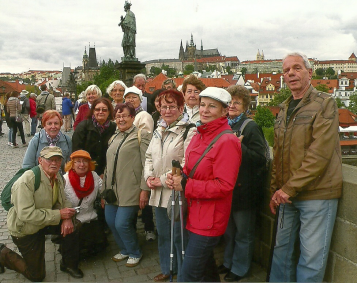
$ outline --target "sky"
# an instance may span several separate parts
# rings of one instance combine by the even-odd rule
[[[336,1],[328,0],[321,1],[305,0],[294,1],[278,0],[253,0],[249,1],[227,0],[220,1],[204,0],[131,0],[131,9],[136,17],[137,32],[136,39],[136,55],[141,62],[156,59],[177,59],[181,40],[184,46],[193,34],[194,43],[200,48],[202,39],[204,49],[218,48],[222,56],[237,56],[240,61],[255,60],[258,49],[264,51],[265,59],[280,59],[289,52],[299,51],[304,53],[310,58],[321,60],[348,59],[352,52],[357,52],[357,24],[355,10],[355,0]],[[121,44],[123,33],[118,25],[121,15],[126,16],[123,7],[126,0],[62,0],[58,1],[38,0],[0,0],[0,73],[6,72],[17,73],[33,70],[62,70],[63,66],[75,68],[82,65],[83,48],[95,45],[98,60],[119,60],[123,55]]]

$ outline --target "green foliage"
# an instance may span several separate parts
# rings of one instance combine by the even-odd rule
[[[321,76],[321,77],[325,74],[325,70],[323,68],[319,68],[315,70],[315,71],[316,76]]]
[[[246,67],[242,67],[241,72],[243,76],[247,73],[247,68]]]
[[[258,68],[253,68],[255,69],[251,72],[254,74],[257,74],[258,72]]]
[[[163,63],[162,68],[163,71],[164,69],[167,73],[167,76],[170,77],[174,77],[176,74],[176,69],[174,68],[169,67],[169,65],[164,65]]]
[[[337,97],[338,98],[335,98],[336,103],[338,108],[345,108],[345,104],[341,101],[341,99]]]
[[[352,112],[352,113],[357,114],[357,94],[352,94],[354,95],[351,95],[349,99],[350,99],[350,102],[348,107],[346,108]]]
[[[155,76],[159,75],[161,72],[162,71],[161,68],[160,68],[153,66],[150,68],[150,74],[154,75]]]
[[[101,89],[103,96],[107,96],[106,93],[106,89],[113,81],[121,79],[121,76],[119,71],[116,67],[116,65],[110,58],[106,64],[104,60],[100,70],[100,72],[93,77],[94,81],[93,83],[99,87]]]
[[[232,67],[228,66],[227,65],[226,70],[228,74],[233,74],[232,70],[231,72],[231,68]]]
[[[268,141],[269,145],[269,146],[273,147],[274,143],[274,127],[268,127],[270,128],[263,127],[262,129],[266,140]]]
[[[190,64],[188,65],[186,65],[184,71],[184,75],[188,75],[192,73],[193,71],[194,73],[194,66]]]
[[[265,128],[273,127],[275,119],[274,115],[272,113],[269,109],[270,108],[258,106],[256,110],[256,113],[254,119],[255,121],[260,127]]]
[[[269,106],[277,106],[287,99],[291,94],[291,93],[290,89],[286,88],[281,88],[279,92],[275,94],[273,100],[272,99],[269,103]]]
[[[328,93],[329,89],[329,87],[325,84],[318,84],[320,85],[316,86],[316,89],[320,91]]]
[[[206,72],[212,72],[216,70],[217,69],[216,65],[206,65],[204,69],[205,69]]]
[[[335,70],[331,67],[330,67],[326,69],[325,74],[329,77],[330,77],[335,75]]]

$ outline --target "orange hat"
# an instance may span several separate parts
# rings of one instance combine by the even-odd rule
[[[90,155],[87,151],[83,150],[78,150],[74,152],[70,155],[70,157],[71,159],[76,158],[81,158],[79,157],[85,158],[91,160],[91,156]]]

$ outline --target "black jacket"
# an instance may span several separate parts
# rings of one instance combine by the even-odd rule
[[[115,132],[116,128],[116,124],[111,121],[109,126],[101,135],[98,130],[93,124],[92,120],[82,120],[77,126],[73,134],[72,141],[72,148],[73,152],[80,149],[88,151],[92,159],[98,164],[96,167],[95,172],[99,175],[103,174],[106,164],[106,152],[108,148],[108,142],[109,140]]]
[[[242,154],[242,160],[237,179],[233,193],[232,210],[238,210],[251,209],[257,207],[258,195],[262,193],[262,189],[260,187],[260,173],[265,164],[266,159],[265,154],[266,148],[263,133],[257,124],[253,121],[250,121],[245,127],[243,131],[240,135],[244,136],[241,144]],[[248,118],[244,114],[243,117],[235,124],[232,127],[233,132],[238,136],[239,136],[239,130],[244,121]]]

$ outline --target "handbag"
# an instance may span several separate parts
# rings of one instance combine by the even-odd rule
[[[232,134],[234,133],[230,130],[224,130],[215,137],[208,146],[201,156],[197,161],[192,169],[189,174],[188,178],[192,178],[199,164],[204,157],[209,151],[221,136],[227,133],[228,134]],[[174,195],[174,199],[175,203],[177,203],[179,199],[179,194],[174,193],[174,194],[171,194],[169,200],[167,207],[167,213],[170,220],[171,220],[172,210],[172,196]],[[188,208],[187,201],[185,195],[181,193],[182,209],[183,213],[182,214],[183,218],[186,218],[187,212],[187,206]],[[180,209],[179,205],[174,205],[174,220],[176,221],[180,220]]]
[[[114,188],[115,182],[115,175],[118,157],[119,151],[122,145],[131,132],[129,134],[125,135],[123,139],[119,145],[118,146],[116,153],[113,170],[112,176],[111,187],[110,189],[106,189],[101,193],[101,197],[109,204],[115,204],[113,203],[117,202],[117,198],[113,188]],[[113,142],[117,135],[116,135],[111,142]],[[134,127],[133,131],[135,129]]]
[[[21,114],[18,113],[17,104],[17,100],[16,103],[16,119],[15,117],[16,122],[21,123],[23,122],[23,118]]]

